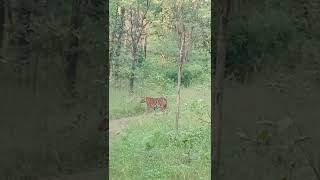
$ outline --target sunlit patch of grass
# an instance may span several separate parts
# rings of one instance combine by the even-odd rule
[[[156,114],[144,118],[143,123],[133,124],[126,130],[119,139],[115,140],[111,147],[110,156],[110,174],[111,179],[197,179],[210,179],[210,126],[205,125],[201,125],[189,119],[181,119],[183,122],[178,132],[174,129],[174,115],[164,116]],[[193,124],[191,127],[184,124]]]
[[[110,175],[111,179],[210,179],[210,126],[209,124],[203,123],[191,115],[197,113],[190,107],[192,103],[196,102],[201,98],[205,104],[210,102],[208,95],[211,89],[202,89],[201,93],[195,88],[191,89],[183,89],[182,94],[183,98],[181,102],[181,115],[178,132],[175,128],[175,95],[168,96],[169,109],[169,113],[165,115],[161,113],[152,113],[142,116],[138,121],[132,122],[127,130],[121,133],[120,137],[114,140],[111,146],[110,153]],[[205,111],[211,108],[208,105],[207,109],[201,109]]]
[[[135,115],[143,112],[144,110],[144,106],[140,102],[142,97],[139,96],[134,94],[130,95],[127,90],[113,88],[109,88],[109,111],[110,119],[113,119]]]

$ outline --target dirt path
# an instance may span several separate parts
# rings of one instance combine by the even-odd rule
[[[139,119],[141,119],[141,118],[142,115],[131,117],[118,119],[114,120],[111,120],[109,124],[109,145],[111,145],[113,139],[123,132],[123,130],[124,130],[128,127],[130,123],[139,121]]]
[[[43,180],[106,180],[107,175],[106,170],[101,168],[101,169],[90,170],[90,171],[73,174],[69,175],[64,175],[60,177],[40,179]],[[128,127],[131,122],[135,122],[139,120],[141,116],[140,114],[140,116],[130,117],[118,119],[110,121],[109,126],[109,148],[112,143],[112,140],[116,138],[119,135]]]

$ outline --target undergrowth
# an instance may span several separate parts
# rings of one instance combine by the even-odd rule
[[[127,130],[123,131],[120,136],[113,140],[110,146],[110,178],[113,179],[178,179],[210,179],[210,149],[211,145],[210,136],[210,88],[202,86],[194,86],[190,88],[183,88],[181,94],[181,116],[179,124],[179,130],[175,130],[175,94],[167,95],[168,105],[168,114],[164,115],[161,113],[152,113],[141,116],[137,122],[132,122]],[[118,100],[123,102],[123,99]]]

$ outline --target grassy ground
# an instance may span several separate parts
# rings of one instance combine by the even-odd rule
[[[208,114],[210,110],[210,87],[193,87],[182,90],[181,115],[179,132],[177,133],[175,129],[175,96],[168,96],[168,103],[169,111],[167,115],[160,113],[152,113],[141,117],[136,123],[132,123],[126,131],[119,137],[113,141],[110,151],[110,175],[111,179],[187,179],[210,179],[210,125],[204,121],[210,121]]]
[[[268,127],[258,128],[258,121],[272,122],[276,124],[280,124],[288,119],[296,124],[301,130],[302,134],[312,138],[302,145],[309,154],[316,168],[320,170],[320,163],[319,159],[320,145],[318,140],[320,136],[318,132],[320,112],[320,101],[319,88],[317,84],[307,86],[291,86],[287,84],[271,87],[262,81],[258,81],[243,85],[232,82],[226,82],[224,101],[224,115],[222,143],[222,171],[224,180],[243,179],[254,180],[258,179],[265,180],[275,179],[306,180],[317,180],[315,174],[309,165],[303,152],[291,145],[294,139],[302,136],[290,130],[285,131]],[[210,130],[203,120],[207,120],[205,110],[210,102],[210,90],[202,87],[193,87],[182,90],[182,101],[181,126],[179,135],[175,133],[174,126],[175,96],[169,97],[169,115],[153,114],[142,117],[139,123],[132,125],[124,134],[114,141],[110,154],[110,170],[112,179],[152,179],[210,179]],[[250,146],[242,140],[238,134],[239,131],[244,132],[255,141],[262,139],[268,143],[258,145]],[[200,99],[204,100],[204,104]]]
[[[110,119],[114,119],[136,115],[143,112],[144,110],[143,106],[140,102],[142,98],[142,96],[136,95],[129,95],[128,91],[127,89],[109,88],[109,111]]]

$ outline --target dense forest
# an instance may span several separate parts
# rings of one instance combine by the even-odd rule
[[[110,17],[109,50],[110,65],[109,84],[110,142],[109,167],[111,179],[182,179],[186,178],[197,179],[210,179],[210,134],[211,56],[210,1],[175,1],[167,0],[163,1],[143,0],[136,1],[126,0],[110,1],[109,8]],[[143,97],[160,98],[166,99],[167,108],[163,114],[157,111],[161,104],[155,106],[152,113],[145,112],[145,105],[140,102]],[[127,128],[118,128],[125,125]]]
[[[111,179],[207,179],[214,176],[223,179],[262,179],[309,180],[320,179],[320,149],[318,127],[320,99],[319,89],[320,73],[320,0],[301,1],[275,0],[218,0],[211,2],[207,0],[163,0],[109,0],[73,0],[69,1],[27,0],[0,0],[0,97],[1,101],[0,114],[1,147],[0,152],[0,178],[36,178],[101,169],[106,174],[108,165]],[[211,175],[211,131],[221,131],[219,159],[216,174]],[[164,114],[157,112],[158,105],[153,106],[153,113],[146,113],[143,97],[165,97],[168,104]],[[211,108],[220,113],[221,126],[211,129],[211,118],[216,117]],[[215,101],[217,94],[223,103],[218,107],[210,107]],[[225,49],[219,49],[219,43],[225,43]],[[109,163],[107,157],[109,135]],[[226,64],[220,64],[222,58]]]
[[[0,19],[1,48],[0,71],[1,86],[0,91],[1,106],[0,111],[1,144],[0,177],[13,178],[27,178],[36,179],[36,177],[53,176],[62,173],[69,173],[83,169],[97,167],[106,167],[106,161],[104,157],[107,152],[105,134],[98,131],[98,125],[107,111],[107,85],[106,33],[107,19],[107,2],[98,0],[78,0],[66,1],[28,0],[22,1],[0,0],[1,14]]]
[[[317,20],[320,16],[320,1],[280,1],[276,0],[246,1],[235,0],[230,2],[229,9],[226,39],[226,47],[225,82],[224,89],[222,129],[219,178],[224,179],[284,179],[288,180],[299,179],[320,179],[319,172],[319,135],[316,128],[320,114],[317,109],[320,104],[319,84],[320,36],[318,29],[320,24]]]

